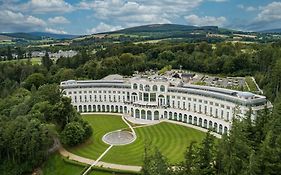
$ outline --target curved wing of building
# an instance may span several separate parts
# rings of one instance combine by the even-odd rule
[[[115,112],[128,114],[134,118],[146,120],[160,120],[165,119],[174,120],[191,124],[208,129],[211,128],[218,133],[227,133],[231,126],[233,116],[244,117],[250,109],[251,111],[251,116],[254,121],[258,111],[267,107],[271,107],[271,103],[267,101],[266,97],[248,92],[244,92],[219,88],[213,87],[184,84],[180,81],[164,77],[142,78],[136,77],[125,79],[118,76],[110,76],[112,77],[99,80],[85,80],[81,81],[71,80],[61,82],[60,86],[66,96],[71,98],[73,106],[80,112]]]

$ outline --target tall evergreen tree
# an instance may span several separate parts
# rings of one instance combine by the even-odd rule
[[[46,68],[48,69],[46,70],[50,70],[50,66],[51,67],[53,63],[51,59],[50,60],[49,55],[47,51],[46,51],[45,55],[42,59],[42,65]]]

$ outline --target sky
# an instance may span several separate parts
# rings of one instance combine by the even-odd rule
[[[76,34],[83,35],[116,30],[129,27],[148,24],[161,24],[168,23],[201,26],[207,26],[214,25],[232,29],[248,31],[259,31],[269,29],[281,28],[281,1],[263,0],[80,0],[0,0],[0,32],[32,32],[36,31],[63,34]]]

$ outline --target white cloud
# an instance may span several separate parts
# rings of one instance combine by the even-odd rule
[[[31,0],[26,3],[19,5],[17,8],[22,11],[30,11],[34,13],[42,14],[51,12],[62,13],[69,12],[74,10],[74,7],[70,4],[66,2],[63,0]]]
[[[57,16],[53,18],[49,18],[48,21],[50,24],[66,24],[70,23],[70,21],[64,17],[62,16]]]
[[[177,18],[191,11],[195,8],[199,6],[204,0],[167,0],[155,1],[147,0],[137,1],[115,0],[97,0],[95,1],[83,1],[79,3],[78,8],[83,9],[92,9],[95,17],[102,20],[106,23],[113,22],[110,20],[114,19],[116,24],[121,24],[120,23],[126,27],[132,26],[136,24],[140,25],[144,24],[163,23],[171,23],[172,20]]]
[[[29,15],[25,15],[19,12],[14,12],[10,10],[1,10],[0,13],[0,21],[1,31],[10,31],[8,32],[15,31],[21,31],[19,30],[26,31],[33,31],[41,29],[42,27],[46,26],[46,22],[39,18]]]
[[[95,27],[91,29],[89,29],[88,28],[87,33],[91,34],[96,33],[106,32],[119,30],[123,28],[120,26],[114,26],[106,24],[102,22],[100,24]]]
[[[63,30],[61,30],[50,28],[46,28],[45,31],[50,33],[61,34],[67,34],[67,32]]]
[[[281,20],[281,2],[273,2],[269,4],[264,7],[261,7],[261,11],[258,15],[256,19],[258,21],[272,21]]]
[[[200,17],[196,15],[189,15],[184,17],[188,24],[192,25],[201,26],[207,26],[211,25],[218,26],[223,26],[226,22],[227,21],[226,18],[221,16],[222,17],[218,17],[208,16]]]
[[[258,10],[256,7],[250,6],[244,6],[243,4],[239,4],[236,6],[240,9],[244,10],[248,12],[250,12]]]

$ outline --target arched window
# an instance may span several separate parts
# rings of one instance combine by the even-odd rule
[[[163,85],[160,86],[160,91],[163,92],[165,91],[165,86]]]
[[[135,115],[136,118],[140,118],[140,113],[139,109],[136,109],[135,113],[136,117]]]
[[[133,89],[137,89],[137,87],[138,87],[136,83],[133,84]]]
[[[153,91],[157,91],[157,85],[153,85],[153,89],[152,87]]]
[[[156,111],[154,113],[154,120],[159,120],[159,113],[160,112]]]
[[[189,119],[188,123],[191,124],[192,124],[192,117],[193,116],[189,115]]]
[[[141,110],[141,119],[146,119],[146,114],[145,110]]]
[[[145,91],[150,91],[150,86],[149,85],[145,85]]]
[[[151,111],[147,111],[147,118],[148,120],[152,120],[152,112]]]

